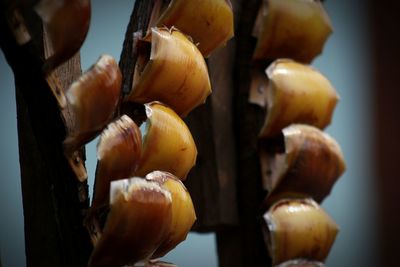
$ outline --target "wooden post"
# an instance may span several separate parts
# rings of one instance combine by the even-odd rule
[[[18,44],[13,34],[15,29],[8,22],[13,13],[5,13],[3,7],[0,16],[0,46],[15,76],[19,148],[24,215],[26,252],[27,266],[57,267],[62,266],[86,266],[91,249],[89,236],[83,225],[83,216],[82,211],[88,207],[87,184],[78,182],[63,153],[62,143],[66,134],[65,127],[56,101],[43,75],[41,68],[43,53],[43,37],[42,24],[33,12],[26,11],[25,18],[30,31],[31,40],[22,45]],[[61,78],[62,83],[66,84],[77,76],[80,72],[79,57],[63,67],[68,69]]]
[[[237,178],[239,219],[240,225],[239,229],[241,238],[242,266],[271,266],[261,229],[260,218],[260,204],[264,198],[266,193],[262,188],[261,173],[257,149],[258,135],[265,117],[265,113],[260,107],[248,102],[249,97],[251,62],[252,54],[255,46],[256,40],[252,35],[254,23],[261,1],[259,0],[242,0],[240,3],[240,14],[238,17],[238,26],[236,32],[237,45],[234,66],[235,114],[234,112],[236,137],[237,157]]]

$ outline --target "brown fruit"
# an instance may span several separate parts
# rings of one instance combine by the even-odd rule
[[[116,108],[119,101],[122,77],[118,64],[110,55],[102,55],[96,63],[76,81],[70,87],[66,93],[67,101],[71,108],[73,115],[75,125],[70,130],[64,143],[67,151],[73,151],[94,138],[98,133],[102,131],[113,117]]]
[[[111,189],[110,212],[102,235],[95,247],[89,262],[89,267],[119,267],[149,259],[153,253],[165,239],[169,232],[172,212],[171,210],[172,204],[171,194],[167,191],[159,186],[157,182],[151,182],[141,178],[124,179],[111,182]]]
[[[116,180],[131,177],[137,168],[140,159],[142,142],[140,130],[133,120],[124,114],[121,118],[109,124],[107,128],[101,134],[97,147],[97,155],[98,161],[97,165],[93,200],[92,205],[92,210],[108,205],[109,200],[110,182]]]
[[[259,13],[254,31],[258,40],[253,57],[255,60],[259,60],[283,58],[290,58],[305,63],[310,63],[316,56],[320,54],[327,39],[332,32],[332,26],[328,16],[319,0],[268,0],[263,2]]]
[[[330,192],[334,184],[343,173],[346,167],[341,149],[337,142],[327,134],[314,127],[306,125],[295,124],[283,129],[281,136],[277,145],[278,149],[267,150],[274,146],[270,143],[261,144],[260,150],[261,162],[264,184],[269,193],[263,205],[268,206],[278,199],[286,197],[302,197],[306,196],[314,198],[317,202],[321,202]]]
[[[48,31],[50,41],[54,49],[54,53],[51,57],[47,59],[43,67],[45,72],[47,73],[69,59],[78,52],[86,37],[89,28],[91,13],[91,9],[90,0],[41,0],[37,6],[35,7],[36,11],[42,19]]]

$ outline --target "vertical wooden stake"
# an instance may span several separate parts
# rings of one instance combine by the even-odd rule
[[[18,124],[18,135],[24,214],[26,254],[27,266],[57,267],[78,266],[86,266],[91,249],[89,236],[83,225],[83,215],[82,211],[88,207],[87,188],[86,182],[78,182],[67,161],[64,156],[62,144],[66,134],[65,128],[58,105],[41,70],[43,59],[43,35],[41,23],[35,14],[27,10],[22,10],[32,37],[30,41],[21,45],[17,43],[7,22],[5,13],[0,13],[0,46],[15,75]],[[77,64],[72,64],[61,80],[73,80],[80,71],[79,59]]]

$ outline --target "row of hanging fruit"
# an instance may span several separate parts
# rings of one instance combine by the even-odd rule
[[[262,204],[263,212],[263,227],[265,239],[272,261],[273,266],[323,266],[339,230],[338,226],[319,205],[330,192],[334,184],[346,169],[341,150],[337,142],[322,130],[330,124],[339,96],[328,80],[316,69],[308,65],[315,57],[321,53],[325,42],[332,31],[331,23],[321,2],[317,0],[267,0],[262,2],[253,32],[258,41],[253,55],[254,67],[249,101],[267,108],[265,122],[259,135],[259,148],[263,185],[268,194]],[[272,62],[264,72],[259,66],[266,62]]]
[[[66,91],[65,96],[58,90],[53,90],[61,109],[71,111],[74,119],[64,143],[66,157],[72,162],[80,148],[101,133],[97,151],[98,163],[96,173],[93,201],[86,220],[91,233],[94,249],[88,266],[122,266],[141,262],[145,265],[172,266],[156,261],[185,239],[196,218],[191,198],[183,183],[196,160],[197,149],[190,132],[182,119],[205,100],[212,91],[204,58],[233,37],[233,12],[229,0],[156,0],[148,32],[137,41],[135,48],[138,53],[130,93],[121,93],[122,75],[117,62],[110,56],[104,55]],[[269,193],[263,204],[265,237],[273,264],[283,266],[322,266],[336,237],[338,226],[318,204],[322,202],[345,169],[342,152],[335,140],[322,131],[330,122],[339,97],[329,81],[315,69],[308,65],[321,51],[333,28],[319,0],[263,0],[255,23],[254,34],[258,40],[254,53],[253,82],[249,101],[267,107],[267,118],[258,138],[264,186]],[[42,0],[35,8],[42,19],[55,52],[44,62],[43,69],[49,83],[54,82],[53,70],[71,57],[80,49],[89,28],[90,0]],[[141,104],[146,118],[141,121],[119,111],[121,105]],[[275,59],[263,74],[257,66]],[[82,180],[87,177],[84,171],[77,176]]]
[[[190,195],[183,183],[196,161],[197,151],[195,143],[188,128],[182,119],[205,100],[212,92],[205,59],[216,49],[224,45],[233,35],[233,13],[231,3],[225,0],[175,0],[169,1],[155,0],[152,17],[146,34],[139,39],[134,48],[138,54],[134,70],[132,88],[126,95],[122,91],[122,75],[116,60],[108,55],[102,55],[96,63],[68,88],[64,96],[58,91],[54,91],[63,114],[67,109],[74,119],[67,129],[67,136],[64,142],[65,153],[81,182],[87,178],[86,170],[77,168],[79,149],[100,134],[97,150],[98,165],[96,169],[93,201],[85,220],[95,246],[88,264],[92,267],[119,267],[127,265],[174,266],[157,260],[185,239],[196,219],[196,215]],[[90,18],[90,0],[60,1],[43,0],[35,7],[44,22],[54,53],[43,63],[43,70],[49,83],[54,83],[53,70],[74,55],[80,48],[88,31]],[[121,112],[121,106],[140,105],[145,115],[144,121]]]

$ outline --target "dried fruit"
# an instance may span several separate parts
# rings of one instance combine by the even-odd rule
[[[321,73],[309,66],[294,62],[294,61],[285,59],[275,60],[267,69],[266,73],[269,79],[269,83],[267,91],[266,100],[268,109],[264,125],[260,133],[260,137],[269,137],[278,135],[283,128],[293,123],[301,123],[313,125],[321,129],[325,128],[330,123],[334,109],[339,99],[338,95],[330,83]]]
[[[192,37],[195,43],[198,43],[198,47],[202,54],[207,57],[217,48],[226,43],[234,34],[234,29],[232,5],[229,0],[172,0],[167,8],[162,14],[157,23],[158,26],[176,27],[186,34]]]
[[[343,173],[346,167],[343,155],[339,145],[331,136],[314,127],[306,125],[292,125],[283,129],[281,137],[278,142],[273,145],[269,143],[265,143],[265,148],[262,144],[260,152],[263,177],[265,187],[269,192],[264,204],[266,206],[283,197],[301,197],[306,196],[314,198],[317,202],[321,202],[330,192],[334,184]]]
[[[97,146],[97,154],[98,162],[96,172],[96,176],[92,209],[96,209],[108,204],[110,186],[110,182],[132,176],[137,168],[141,153],[141,147],[142,143],[140,130],[136,124],[128,116],[124,115],[121,118],[109,124],[107,128],[102,133]]]
[[[86,37],[89,28],[91,13],[91,9],[90,0],[41,0],[37,6],[35,7],[36,11],[42,19],[46,27],[54,50],[54,54],[46,60],[43,68],[46,73],[52,70],[70,58],[81,49],[80,48]]]
[[[155,170],[160,170],[169,172],[183,180],[185,179],[188,173],[195,163],[197,154],[196,146],[189,130],[186,125],[178,115],[171,109],[158,102],[154,102],[145,105],[148,119],[141,125],[140,129],[129,117],[125,115],[108,126],[103,132],[98,144],[98,163],[96,173],[96,179],[94,191],[94,197],[92,205],[92,211],[107,204],[110,181],[121,179],[135,175],[142,177]]]
[[[194,44],[183,34],[174,28],[170,29],[164,28],[152,28],[151,33],[142,42],[142,50],[136,64],[133,81],[132,90],[126,100],[142,104],[153,101],[160,101],[168,105],[177,113],[183,117],[200,104],[204,103],[206,98],[211,92],[211,87],[206,64],[204,59]]]
[[[322,52],[323,47],[327,39],[332,32],[332,26],[329,18],[319,0],[264,0],[258,16],[256,25],[254,30],[258,41],[254,53],[253,58],[257,60],[284,58],[291,58],[300,62],[309,63],[318,55]]]
[[[129,264],[133,264],[139,261],[149,259],[150,257],[169,233],[170,228],[172,211],[171,212],[172,202],[171,194],[156,183],[140,178],[133,178],[124,180],[112,181],[111,186],[110,212],[102,236],[96,245],[89,262],[89,267],[120,267]]]
[[[114,59],[108,55],[102,55],[96,63],[76,81],[71,86],[66,93],[66,97],[72,111],[75,122],[64,143],[67,151],[73,151],[78,147],[91,140],[103,129],[112,118],[118,103],[120,95],[122,76],[118,65]]]
[[[322,208],[320,208],[316,202],[310,199],[282,200],[273,205],[267,213],[263,217],[266,224],[265,230],[265,237],[268,247],[274,265],[293,259],[301,258],[320,261],[324,261],[327,256],[339,230],[337,225]]]
[[[170,231],[167,237],[153,255],[154,258],[162,257],[175,247],[180,243],[185,240],[187,235],[196,219],[196,216],[192,200],[188,191],[182,182],[172,174],[165,172],[155,171],[145,176],[147,180],[159,183],[161,187],[171,193],[172,199],[172,221]]]
[[[135,175],[143,177],[149,173],[156,170],[164,171],[172,173],[180,179],[184,181],[191,168],[195,165],[197,153],[197,149],[192,136],[188,128],[182,119],[170,108],[158,102],[153,102],[145,105],[148,119],[141,125],[143,142],[141,159]]]

